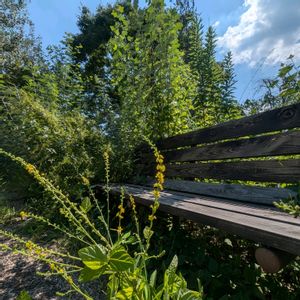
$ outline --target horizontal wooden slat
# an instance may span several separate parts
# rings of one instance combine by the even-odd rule
[[[261,216],[254,215],[254,212],[248,213],[249,209],[243,205],[237,206],[235,204],[235,209],[224,209],[222,201],[220,202],[221,208],[216,207],[217,199],[203,205],[200,198],[196,201],[195,197],[192,197],[187,194],[174,195],[175,192],[162,193],[160,200],[160,210],[171,214],[180,216],[196,222],[220,228],[234,234],[262,243],[267,246],[273,247],[296,255],[300,255],[300,221],[288,215],[262,209],[260,211]],[[153,203],[153,194],[143,188],[140,189],[126,186],[127,192],[133,195],[138,203],[149,206]],[[120,187],[112,187],[112,193],[120,194]],[[210,201],[207,198],[202,201]],[[278,220],[276,220],[276,214],[278,214]]]
[[[185,146],[194,146],[198,144],[209,143],[221,140],[229,139],[251,135],[254,135],[286,129],[296,128],[300,127],[300,103],[292,105],[251,116],[226,122],[215,126],[202,129],[184,134],[179,135],[160,140],[157,144],[160,149],[172,149]]]
[[[293,198],[297,196],[297,193],[293,191],[288,189],[278,188],[249,186],[237,184],[219,184],[199,182],[182,180],[177,180],[167,179],[164,184],[165,189],[202,195],[219,197],[221,198],[232,199],[238,201],[248,202],[267,205],[271,205],[275,202],[285,199]],[[155,181],[152,179],[145,182],[144,186],[152,186]]]
[[[177,161],[181,162],[188,161],[195,161],[214,160],[234,158],[244,158],[283,155],[300,154],[300,131],[294,131],[273,135],[263,136],[247,139],[237,140],[199,147],[194,147],[185,149],[173,150],[165,152],[163,154],[167,162]],[[145,156],[145,160],[151,160],[153,156]]]
[[[238,202],[228,199],[217,197],[198,195],[191,194],[183,192],[173,191],[166,189],[160,193],[160,199],[169,198],[171,197],[174,201],[183,201],[200,205],[219,209],[231,212],[254,216],[276,221],[300,226],[300,219],[292,217],[276,208],[266,205],[260,205],[249,203],[242,203]],[[143,193],[148,193],[152,194],[154,190],[149,187],[138,185],[126,184],[126,189],[128,193],[132,193],[136,192]]]
[[[224,179],[252,181],[274,182],[295,183],[300,181],[300,159],[290,160],[275,160],[253,161],[228,162],[216,163],[197,163],[175,164],[169,164],[166,168],[166,177],[193,178],[201,178]]]

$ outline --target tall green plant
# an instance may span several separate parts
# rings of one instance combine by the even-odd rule
[[[125,209],[123,204],[124,198],[123,191],[118,212],[119,225],[116,231],[117,235],[113,234],[114,230],[109,227],[109,221],[105,216],[90,188],[90,197],[84,199],[80,206],[71,201],[65,194],[46,178],[32,165],[27,163],[22,159],[14,156],[0,149],[0,154],[16,162],[24,168],[46,191],[52,195],[54,201],[61,207],[60,212],[75,229],[75,233],[34,214],[21,212],[22,219],[29,217],[33,218],[63,232],[67,236],[80,242],[84,246],[78,252],[78,257],[65,252],[56,251],[39,246],[31,241],[27,241],[11,233],[0,229],[0,234],[8,237],[15,241],[15,246],[0,245],[3,250],[7,250],[43,261],[49,265],[50,270],[42,275],[49,276],[58,275],[63,277],[68,283],[71,289],[65,294],[78,293],[86,299],[93,299],[80,286],[76,281],[74,274],[79,274],[79,282],[92,281],[104,276],[108,276],[107,290],[106,295],[108,299],[138,299],[142,300],[165,299],[183,300],[202,299],[202,291],[199,284],[199,291],[192,291],[187,288],[187,283],[181,275],[177,273],[178,260],[176,255],[164,273],[162,282],[158,282],[156,270],[149,275],[149,265],[151,260],[160,258],[165,252],[155,255],[150,255],[149,250],[153,233],[153,226],[159,204],[160,192],[163,188],[165,168],[163,162],[163,158],[158,151],[154,148],[157,165],[156,181],[154,185],[153,202],[149,216],[149,224],[142,230],[139,223],[134,198],[130,196],[131,209],[136,227],[134,232],[124,232],[122,225]],[[106,153],[106,177],[107,183],[106,187],[107,195],[109,195],[109,174],[108,157]],[[89,216],[94,215],[102,226],[98,226],[94,219]],[[84,179],[85,184],[89,185],[88,180]],[[135,251],[128,251],[133,247]]]
[[[124,129],[136,133],[141,133],[155,139],[181,132],[188,129],[191,125],[190,111],[195,90],[189,68],[183,61],[183,54],[179,51],[178,32],[180,25],[177,19],[177,15],[171,10],[166,9],[163,1],[150,1],[148,6],[145,10],[138,23],[138,28],[135,36],[130,36],[131,23],[133,19],[139,17],[136,11],[132,13],[128,19],[123,13],[123,9],[120,5],[114,12],[114,16],[118,21],[113,28],[114,36],[110,41],[110,45],[112,60],[112,83],[120,97],[120,118]]]

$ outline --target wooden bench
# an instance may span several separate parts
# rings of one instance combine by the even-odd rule
[[[160,200],[160,210],[170,214],[178,216],[203,224],[209,225],[257,242],[264,246],[256,250],[256,258],[259,264],[268,272],[276,272],[281,268],[293,257],[300,254],[300,219],[278,210],[272,203],[276,201],[296,197],[297,193],[291,189],[277,187],[278,183],[299,184],[300,178],[300,104],[296,104],[240,119],[231,121],[211,127],[171,137],[158,141],[157,145],[165,159],[167,179]],[[127,195],[132,194],[138,203],[149,206],[154,201],[151,189],[152,180],[147,180],[142,184],[124,184]],[[138,150],[137,170],[142,176],[151,175],[155,172],[154,159],[148,148],[143,146]],[[114,193],[119,194],[121,185],[117,184],[110,189]],[[263,186],[249,186],[249,181],[253,182],[268,183]],[[213,179],[219,183],[211,183]]]

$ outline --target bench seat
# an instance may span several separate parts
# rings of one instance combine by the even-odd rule
[[[267,246],[276,248],[295,255],[300,255],[300,219],[289,215],[273,207],[266,205],[236,201],[228,199],[170,190],[165,190],[161,192],[160,203],[160,210],[201,224],[209,225],[257,242]],[[131,184],[113,185],[111,188],[111,193],[119,195],[123,186],[126,195],[133,195],[137,203],[147,206],[151,205],[154,199],[151,187]]]

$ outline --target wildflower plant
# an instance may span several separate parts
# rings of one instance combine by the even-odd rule
[[[63,277],[69,285],[70,289],[66,294],[79,293],[86,299],[93,299],[81,286],[81,282],[93,281],[104,276],[107,280],[107,289],[106,293],[107,299],[138,299],[142,300],[159,299],[202,299],[202,290],[199,283],[199,291],[188,290],[186,281],[177,271],[178,258],[174,256],[170,265],[162,276],[162,282],[157,282],[157,270],[149,274],[149,267],[152,259],[159,259],[164,255],[164,251],[156,255],[149,255],[149,250],[153,233],[153,227],[159,205],[160,194],[163,189],[165,168],[162,156],[155,146],[151,144],[156,160],[156,181],[153,187],[153,203],[148,218],[149,224],[142,230],[138,217],[135,200],[131,194],[128,198],[135,226],[135,232],[126,231],[122,223],[125,212],[126,191],[121,188],[120,199],[117,215],[118,225],[117,229],[110,228],[109,216],[110,212],[109,199],[109,152],[104,152],[104,158],[106,169],[106,179],[105,188],[107,199],[107,212],[105,216],[86,178],[82,178],[83,184],[87,186],[89,191],[89,197],[85,197],[80,204],[74,203],[58,188],[38,171],[33,165],[29,164],[22,159],[0,149],[0,155],[7,157],[19,164],[51,195],[53,200],[59,205],[61,214],[69,221],[69,227],[56,224],[45,218],[28,212],[20,212],[21,219],[31,218],[44,223],[56,230],[60,231],[69,238],[78,242],[81,246],[77,256],[65,251],[61,252],[43,247],[29,240],[24,239],[10,232],[0,229],[0,234],[9,238],[15,242],[13,247],[5,244],[0,244],[0,248],[4,251],[10,250],[14,253],[29,256],[48,264],[49,270],[40,274],[44,276],[53,276],[57,275]]]

